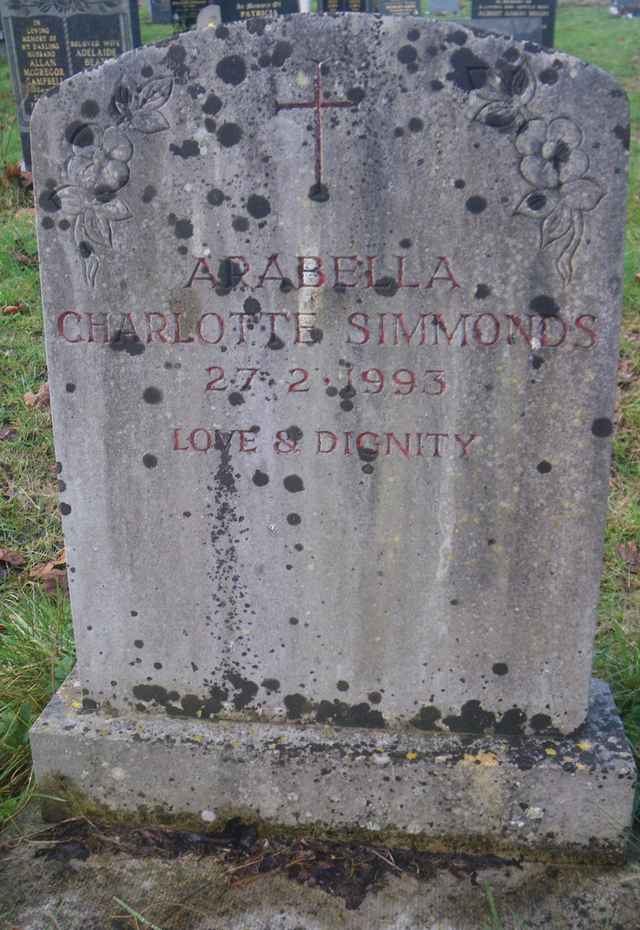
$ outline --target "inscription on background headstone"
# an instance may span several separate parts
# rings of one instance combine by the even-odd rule
[[[471,0],[471,14],[473,25],[491,31],[503,32],[517,39],[533,41],[549,48],[553,47],[557,0]]]
[[[27,168],[31,163],[29,129],[30,114],[38,97],[50,90],[66,78],[80,71],[91,69],[141,43],[137,0],[61,0],[57,3],[46,0],[0,0],[0,10],[15,97],[24,158]]]
[[[172,23],[171,0],[149,0],[149,10],[152,23],[157,24],[162,24],[167,25]]]
[[[356,13],[363,12],[371,12],[373,8],[373,0],[318,0],[318,8],[319,12],[331,13],[348,12]]]
[[[428,11],[433,14],[457,14],[460,8],[458,0],[428,0]]]
[[[420,0],[377,0],[377,12],[383,15],[420,15]]]
[[[298,0],[221,0],[221,13],[223,22],[228,22],[252,19],[256,17],[267,18],[276,18],[283,15],[288,15],[300,12]]]
[[[608,75],[577,60],[444,23],[346,14],[342,16],[296,16],[187,33],[84,74],[38,105],[33,122],[47,357],[78,660],[76,674],[87,714],[79,718],[69,697],[37,730],[39,773],[56,766],[111,804],[167,803],[176,811],[236,805],[288,822],[383,824],[414,834],[485,835],[545,846],[557,828],[592,852],[595,835],[618,844],[632,802],[628,750],[618,736],[580,765],[572,734],[587,718],[616,383],[629,129],[625,95]],[[473,751],[458,734],[486,734],[490,742]],[[565,799],[577,792],[580,816],[568,816]],[[546,755],[543,739],[567,738]]]
[[[171,6],[171,17],[176,30],[188,30],[196,25],[198,16],[201,10],[209,4],[209,0],[170,0]]]

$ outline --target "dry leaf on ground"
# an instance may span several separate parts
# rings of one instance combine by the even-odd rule
[[[15,551],[0,548],[0,562],[15,567],[20,567],[25,564],[26,560],[21,554]]]
[[[640,571],[640,552],[636,543],[632,541],[619,545],[617,548],[618,555],[627,565],[630,571],[634,573]]]
[[[16,428],[9,426],[0,428],[0,441],[11,440],[17,437],[18,432]]]
[[[39,408],[48,407],[50,403],[49,387],[47,382],[41,385],[36,394],[29,392],[25,393],[24,397],[24,401],[27,407],[32,408]]]
[[[26,309],[25,305],[21,303],[18,303],[13,305],[6,305],[0,308],[0,313],[4,315],[12,315],[20,313],[25,311]]]
[[[54,593],[59,588],[65,591],[68,590],[65,550],[63,548],[52,561],[48,562],[43,565],[37,566],[28,574],[30,578],[40,582],[47,593]]]

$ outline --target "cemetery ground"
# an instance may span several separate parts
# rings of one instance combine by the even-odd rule
[[[450,913],[459,908],[461,927],[634,929],[640,912],[639,836],[631,844],[630,865],[616,872],[587,874],[539,864],[528,866],[489,857],[447,856],[273,836],[266,847],[251,825],[231,822],[218,837],[186,832],[171,833],[156,825],[138,828],[95,823],[90,817],[59,824],[40,834],[28,745],[28,728],[73,666],[73,647],[47,389],[33,207],[29,181],[18,169],[19,147],[6,62],[0,62],[0,584],[0,830],[0,927],[40,930],[81,928],[204,927],[232,930],[266,927],[260,914],[280,914],[272,928],[341,926],[374,930],[394,901],[407,895],[407,882],[425,916],[446,900]],[[631,176],[625,269],[624,323],[619,372],[619,391],[595,671],[611,685],[630,740],[640,757],[640,128],[640,21],[616,20],[601,8],[561,7],[557,20],[556,47],[610,71],[628,92],[632,111]],[[170,30],[143,22],[144,42],[166,36]],[[16,922],[15,913],[23,914],[33,900],[32,923]],[[251,915],[246,915],[247,896],[253,900]]]

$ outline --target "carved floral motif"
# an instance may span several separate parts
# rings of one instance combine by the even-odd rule
[[[511,132],[513,144],[520,155],[519,173],[532,189],[526,193],[514,210],[514,214],[538,221],[540,228],[540,249],[550,249],[554,255],[556,269],[565,284],[571,280],[573,273],[573,261],[584,234],[584,213],[595,209],[605,192],[600,183],[586,176],[589,169],[589,159],[583,148],[584,132],[573,120],[561,115],[548,121],[531,112],[529,106],[534,100],[537,84],[529,63],[524,55],[513,66],[503,62],[476,93],[482,102],[471,118],[504,132]]]
[[[66,161],[63,170],[64,182],[53,192],[63,214],[73,221],[74,238],[83,262],[83,271],[86,283],[94,287],[101,260],[100,253],[113,247],[113,222],[129,219],[133,215],[128,204],[121,194],[130,179],[130,163],[134,153],[134,144],[127,134],[133,131],[149,134],[165,130],[170,126],[160,109],[167,101],[173,89],[172,78],[158,78],[149,81],[138,87],[128,79],[121,81],[115,89],[112,100],[113,111],[117,114],[116,124],[103,129],[92,123],[84,123],[75,128],[71,140],[72,153]]]

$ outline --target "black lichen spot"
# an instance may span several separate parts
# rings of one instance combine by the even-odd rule
[[[376,691],[371,691],[367,696],[370,703],[376,705],[382,702],[382,697],[381,693]]]
[[[446,42],[451,44],[452,43],[461,46],[465,45],[467,38],[466,33],[461,30],[457,30],[450,33],[446,36]]]
[[[76,390],[76,386],[75,383],[70,382],[65,385],[66,392],[68,393],[72,393]]]
[[[314,183],[310,188],[308,194],[309,199],[318,203],[323,203],[329,201],[329,192],[327,186],[321,183]]]
[[[320,723],[330,723],[337,726],[376,728],[385,728],[384,719],[380,711],[372,710],[367,702],[350,706],[336,699],[332,702],[324,700],[319,703],[316,712],[316,720]]]
[[[96,101],[92,99],[84,101],[81,107],[81,114],[85,117],[89,119],[93,119],[98,115],[99,111],[99,107]]]
[[[481,283],[477,285],[475,293],[475,298],[481,300],[485,299],[491,294],[491,290],[489,286]]]
[[[244,60],[240,55],[232,54],[220,60],[216,68],[216,72],[218,76],[224,83],[236,86],[244,81],[246,74],[246,65]]]
[[[297,493],[304,490],[304,485],[302,479],[297,475],[293,474],[285,477],[283,483],[285,489],[291,493]]]
[[[237,672],[229,671],[225,675],[225,679],[229,682],[236,692],[232,699],[235,710],[240,710],[249,705],[257,694],[259,689],[257,684],[245,678]]]
[[[82,700],[82,710],[88,712],[97,710],[98,704],[95,700],[85,697]],[[78,855],[77,858],[86,858],[86,856],[82,856]],[[87,853],[88,856],[88,850]]]
[[[138,639],[134,641],[134,646],[139,649],[143,648],[145,643],[141,640]]]
[[[220,206],[224,201],[224,195],[221,190],[215,188],[210,190],[207,195],[207,200],[210,205],[215,206]]]
[[[468,47],[456,49],[450,57],[450,64],[453,70],[446,75],[446,79],[465,92],[479,89],[486,84],[489,66],[485,61],[474,54]]]
[[[51,217],[47,216],[43,218],[41,224],[42,228],[46,229],[50,229],[55,227],[55,221]]]
[[[182,255],[186,255],[188,252],[188,250],[186,246],[181,245],[177,248],[177,252]]]
[[[503,676],[507,674],[509,670],[507,664],[502,662],[498,662],[492,665],[492,669],[493,673],[499,676]]]
[[[82,258],[88,258],[94,251],[91,245],[86,240],[82,240],[78,246],[78,251]]]
[[[493,726],[495,720],[495,716],[492,712],[484,710],[478,700],[470,700],[463,705],[459,716],[452,715],[444,719],[444,722],[452,732],[480,733]]]
[[[223,25],[218,25],[215,32],[216,38],[225,39],[229,38],[229,31],[227,27]]]
[[[258,66],[261,68],[269,67],[271,64],[271,56],[265,53],[259,56],[258,61]]]
[[[536,467],[537,471],[541,474],[546,474],[550,473],[552,469],[552,464],[545,460],[541,460]]]
[[[41,192],[38,200],[41,209],[48,213],[53,213],[59,211],[62,206],[60,201],[56,194],[55,190],[50,189],[46,189]]]
[[[301,519],[300,514],[292,512],[287,515],[287,523],[292,526],[296,526],[301,523]]]
[[[70,514],[72,509],[70,505],[66,503],[62,502],[59,504],[59,508],[60,512],[63,516]]]
[[[628,150],[630,146],[630,126],[629,124],[625,127],[619,124],[615,126],[613,131],[615,136],[621,141],[625,150]]]
[[[279,691],[281,686],[279,680],[274,678],[266,678],[261,682],[261,686],[270,692],[275,692]]]
[[[158,459],[154,454],[146,453],[142,459],[143,464],[146,468],[151,469],[156,467],[158,463]]]
[[[412,247],[412,240],[408,238],[403,238],[399,243],[400,248],[404,249],[408,249]]]
[[[248,19],[246,23],[247,32],[251,34],[260,35],[264,33],[267,23],[266,18],[257,16]]]
[[[59,493],[63,493],[66,489],[66,482],[60,479],[59,478],[57,484]]]
[[[520,57],[520,53],[518,49],[512,46],[504,52],[503,56],[505,60],[511,63],[515,63]]]
[[[223,105],[221,99],[214,93],[210,93],[202,105],[202,111],[209,116],[215,116],[219,111]]]
[[[374,290],[378,295],[386,297],[392,297],[398,292],[398,285],[395,279],[390,276],[385,276],[375,281]]]
[[[516,706],[506,711],[495,725],[494,729],[496,734],[503,735],[524,735],[524,726],[526,722],[526,714]]]
[[[74,121],[65,129],[65,139],[72,145],[82,148],[93,145],[95,140],[94,133],[92,127],[79,121]]]
[[[145,346],[135,334],[124,332],[117,330],[111,337],[109,345],[113,352],[125,352],[130,356],[137,356],[143,354],[145,350]]]
[[[308,713],[311,709],[311,706],[306,698],[301,694],[292,694],[284,696],[284,703],[287,713],[287,718],[291,720],[300,719],[304,713]]]
[[[309,331],[309,344],[317,344],[322,342],[324,334],[320,328],[316,327],[312,327]]]
[[[144,189],[143,193],[142,198],[143,203],[149,203],[153,200],[157,193],[156,188],[152,185],[147,185]]]
[[[144,401],[148,404],[158,404],[162,402],[163,396],[161,389],[152,386],[145,389],[142,396]]]
[[[440,91],[444,89],[444,84],[439,80],[435,79],[430,82],[430,87],[432,91],[436,92]]]
[[[223,123],[217,133],[217,139],[222,146],[228,148],[234,146],[241,140],[243,133],[241,127],[234,123]]]
[[[552,85],[556,83],[558,79],[558,75],[557,71],[553,68],[547,68],[540,72],[539,77],[541,83],[548,85]]]
[[[70,224],[71,225],[69,221],[65,219],[62,219],[58,224],[59,229],[65,231],[70,228]]]
[[[340,691],[344,692],[348,690],[349,690],[349,683],[344,680],[339,680],[336,685],[337,689]]]
[[[214,134],[217,128],[217,124],[215,120],[207,116],[204,121],[205,128],[209,133]]]
[[[167,217],[167,221],[168,225],[173,226],[174,226],[177,220],[177,218],[175,214],[174,213],[170,213]]]
[[[196,157],[200,155],[200,149],[199,144],[196,140],[191,139],[183,141],[182,145],[170,144],[170,151],[175,155],[184,159],[192,157]]]
[[[152,76],[154,72],[152,67],[148,65],[145,65],[141,70],[141,75],[148,78]]]
[[[537,191],[527,196],[526,203],[530,210],[534,212],[541,212],[545,207],[547,203],[547,197],[542,191]]]
[[[417,51],[412,45],[405,45],[400,48],[397,54],[397,57],[400,62],[404,64],[409,64],[416,61],[417,57]]]
[[[298,443],[303,437],[303,431],[299,427],[294,425],[287,428],[286,433],[288,440]]]
[[[540,369],[544,363],[544,358],[540,356],[533,355],[532,360],[532,367],[536,370]]]
[[[471,213],[476,215],[481,213],[487,208],[487,202],[485,198],[477,195],[468,198],[465,205],[467,210]]]
[[[413,28],[408,31],[407,35],[407,39],[412,42],[414,42],[418,40],[420,36],[420,33],[418,29]]]
[[[269,482],[269,476],[265,473],[258,469],[256,469],[253,475],[252,480],[255,485],[259,487],[265,487]]]
[[[337,396],[338,392],[338,388],[334,386],[329,386],[331,387],[327,387],[326,392],[325,390],[326,395],[330,397],[334,397]]]
[[[249,222],[246,217],[238,216],[234,216],[232,222],[232,226],[235,231],[240,232],[246,232],[249,228]]]
[[[545,317],[557,316],[560,310],[559,306],[554,299],[546,295],[539,295],[530,300],[529,308],[532,312],[540,316]]]
[[[187,88],[187,92],[192,99],[196,100],[198,96],[199,96],[205,92],[205,87],[200,84],[192,84]]]
[[[169,48],[165,61],[167,67],[171,70],[178,81],[184,81],[188,76],[188,69],[185,64],[186,58],[186,49],[176,43]]]
[[[408,125],[410,130],[415,133],[423,131],[424,125],[422,119],[416,117],[412,117],[409,121]]]
[[[613,423],[609,418],[601,417],[593,420],[591,430],[593,435],[599,438],[605,438],[611,436],[613,432]]]
[[[295,626],[299,624],[299,619],[296,617],[293,617],[293,616],[289,618],[289,624],[293,626]]]
[[[399,138],[403,137],[404,135],[404,129],[401,127],[396,127],[394,130],[394,137]]]
[[[262,219],[270,214],[271,210],[271,206],[269,200],[262,196],[253,194],[249,196],[247,203],[247,210],[252,217],[256,219]]]
[[[153,665],[154,669],[158,670],[162,669],[163,666],[161,662],[157,661],[158,662],[154,662]]]
[[[252,297],[249,297],[244,300],[243,307],[244,312],[250,315],[257,316],[261,311],[261,306],[258,300]]]
[[[275,351],[283,349],[285,344],[284,344],[283,340],[274,333],[272,333],[267,343],[267,348]]]
[[[245,399],[241,392],[231,392],[228,396],[229,403],[233,406],[238,406],[244,403]]]
[[[423,706],[418,713],[410,722],[414,726],[419,729],[428,731],[441,729],[436,723],[441,717],[441,713],[436,707],[430,706]]]
[[[540,713],[531,717],[530,722],[530,726],[532,730],[537,733],[548,729],[551,727],[552,723],[551,717],[545,714]]]
[[[183,219],[176,222],[175,227],[175,236],[180,239],[186,239],[192,237],[193,233],[193,226],[190,220]]]
[[[369,463],[374,462],[377,458],[379,453],[378,449],[370,447],[357,447],[357,453],[360,460],[365,463]]]
[[[278,41],[275,46],[274,50],[271,57],[271,62],[274,67],[281,67],[291,55],[293,51],[293,46],[288,41]]]

